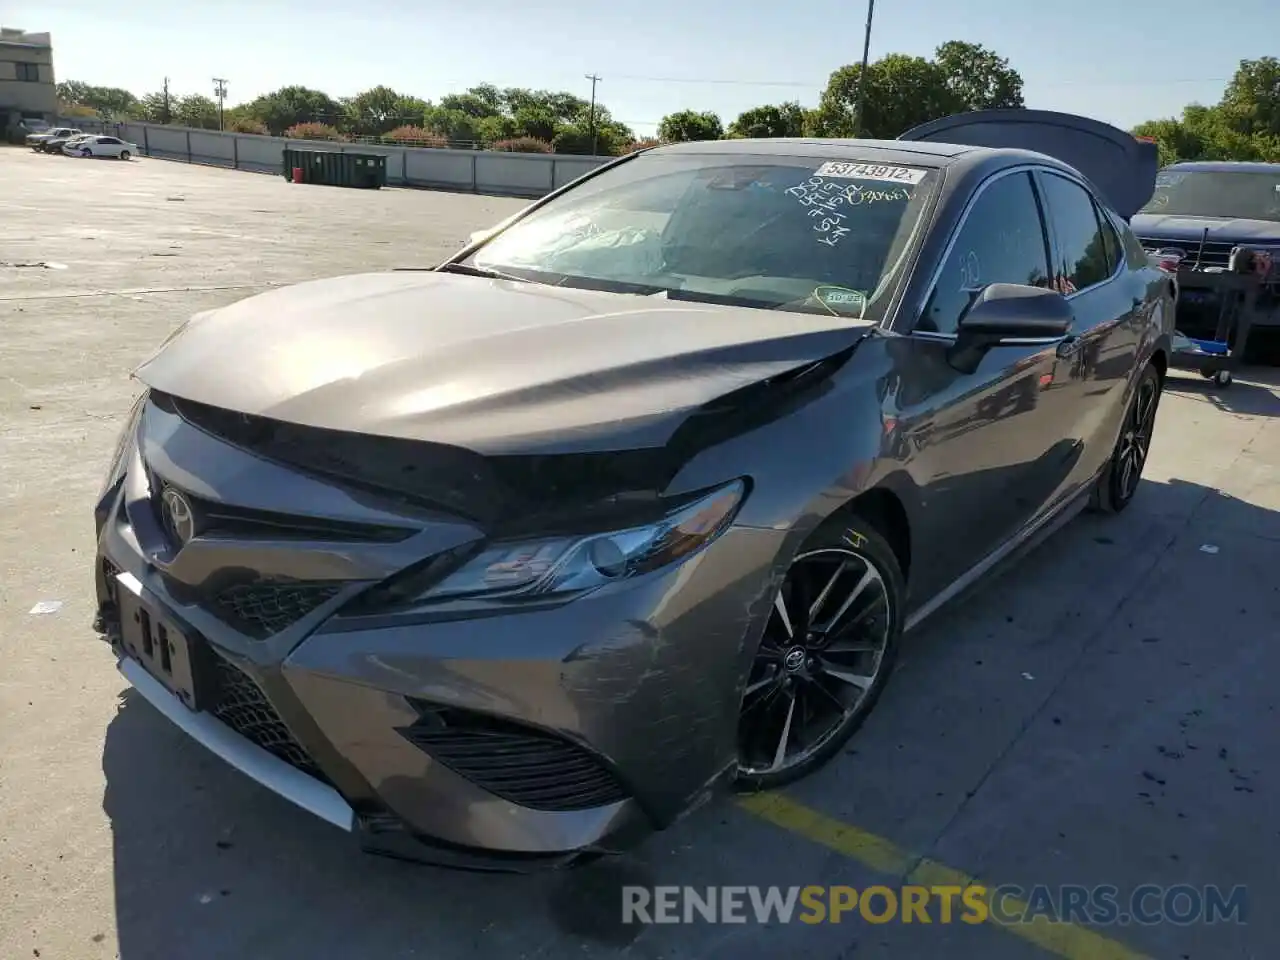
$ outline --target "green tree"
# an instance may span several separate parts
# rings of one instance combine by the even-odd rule
[[[516,110],[513,117],[518,136],[550,142],[555,136],[561,125],[563,119],[545,105],[526,105]]]
[[[170,123],[174,121],[173,113],[176,107],[176,98],[170,96],[167,101],[165,96],[160,90],[141,96],[135,109],[135,116],[141,120],[157,124]]]
[[[210,98],[199,94],[192,94],[177,98],[172,104],[173,122],[181,126],[206,129],[218,129],[218,104]]]
[[[468,89],[467,95],[474,97],[487,107],[493,113],[498,113],[503,110],[502,92],[495,86],[491,84],[479,84]]]
[[[1220,160],[1280,162],[1280,138],[1264,132],[1246,133],[1239,129],[1238,118],[1222,105],[1210,106],[1191,104],[1184,109],[1181,117],[1147,121],[1136,126],[1132,131],[1135,135],[1150,137],[1156,141],[1162,165],[1185,160]]]
[[[589,109],[589,101],[571,93],[521,88],[507,88],[501,92],[501,99],[507,114],[513,116],[524,110],[546,111],[559,122],[571,122],[580,114]]]
[[[832,73],[810,123],[813,133],[824,136],[861,136],[892,139],[914,126],[949,115],[973,110],[1023,106],[1022,78],[1005,60],[983,46],[953,40],[938,47],[934,59],[892,53],[868,65],[865,109],[860,130],[856,130],[861,64],[843,66]]]
[[[861,72],[861,64],[844,66],[833,72],[821,96],[816,121],[820,135],[840,137],[861,136],[873,138],[892,139],[915,125],[960,111],[957,97],[948,84],[948,77],[936,63],[926,58],[901,54],[890,54],[869,65],[865,92],[867,100],[860,131],[857,128],[857,109]]]
[[[699,112],[691,110],[683,110],[663,117],[659,124],[658,135],[663,142],[679,142],[722,139],[724,135],[722,122],[718,115],[712,112]]]
[[[1280,136],[1280,60],[1269,56],[1254,60],[1243,60],[1225,90],[1220,106],[1223,117],[1235,130],[1247,135]]]
[[[475,122],[478,140],[485,143],[501,140],[513,139],[520,134],[515,119],[500,113],[494,115],[481,118]]]
[[[496,138],[487,134],[484,126],[488,119],[478,118],[461,110],[445,108],[438,106],[427,109],[424,116],[424,127],[448,140],[452,145],[466,148]]]
[[[407,124],[417,125],[422,123],[429,105],[425,100],[401,94],[383,84],[357,94],[342,101],[343,113],[343,128],[349,133],[360,136],[381,136],[393,129]]]
[[[597,104],[593,120],[589,108],[570,122],[562,125],[552,141],[555,152],[589,156],[594,148],[598,156],[615,156],[623,154],[635,139],[635,134],[629,127],[614,119],[606,108]]]
[[[744,138],[797,137],[803,136],[805,132],[805,112],[798,102],[787,102],[779,105],[765,105],[753,108],[743,112],[729,125],[728,132],[729,137]]]
[[[1009,61],[981,45],[962,41],[950,41],[939,46],[935,52],[934,61],[945,74],[947,85],[963,110],[972,110],[1024,107],[1023,80],[1019,73],[1009,66]]]
[[[108,119],[128,119],[136,113],[138,106],[138,99],[129,91],[121,88],[97,86],[78,81],[66,81],[56,85],[56,96],[62,104],[92,109],[98,116]]]
[[[441,109],[461,112],[478,119],[499,115],[502,111],[500,102],[495,99],[491,100],[468,91],[461,94],[451,94],[441,98],[439,104]]]
[[[273,135],[280,135],[287,129],[300,123],[321,122],[332,124],[343,116],[343,110],[339,103],[321,91],[294,84],[258,97],[244,105],[247,115],[262,122]]]

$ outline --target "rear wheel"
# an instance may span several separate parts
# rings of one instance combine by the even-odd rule
[[[737,783],[746,790],[768,789],[798,780],[827,762],[850,739],[876,704],[892,670],[903,628],[904,585],[896,555],[880,533],[863,519],[855,517],[824,526],[792,561],[775,601],[744,690],[739,714]]]
[[[1129,505],[1138,488],[1149,451],[1162,389],[1160,374],[1154,366],[1148,365],[1139,380],[1125,417],[1113,454],[1099,479],[1094,498],[1094,507],[1104,513],[1119,513]]]

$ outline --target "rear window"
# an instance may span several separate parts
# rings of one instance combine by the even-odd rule
[[[875,319],[933,188],[936,175],[931,169],[834,159],[766,155],[657,153],[636,158],[591,179],[506,229],[473,255],[473,265],[546,282],[684,299]]]

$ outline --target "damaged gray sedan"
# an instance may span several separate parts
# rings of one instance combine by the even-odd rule
[[[1087,506],[1122,511],[1138,490],[1169,354],[1172,307],[1169,277],[1151,266],[1125,222],[1154,192],[1155,150],[1117,129],[1063,115],[1019,110],[952,117],[890,141],[750,140],[665,146],[613,162],[526,209],[437,268],[324,279],[266,293],[190,319],[135,374],[146,388],[129,418],[96,508],[98,624],[135,691],[205,746],[272,790],[357,836],[368,851],[450,865],[527,870],[621,850],[710,797],[718,786],[773,788],[814,771],[839,752],[882,694],[903,634],[1007,556],[1046,535]]]

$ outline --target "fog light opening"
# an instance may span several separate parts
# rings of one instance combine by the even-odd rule
[[[605,577],[614,578],[622,576],[626,572],[627,561],[625,553],[613,539],[605,537],[595,541],[589,546],[588,558],[599,574]]]

